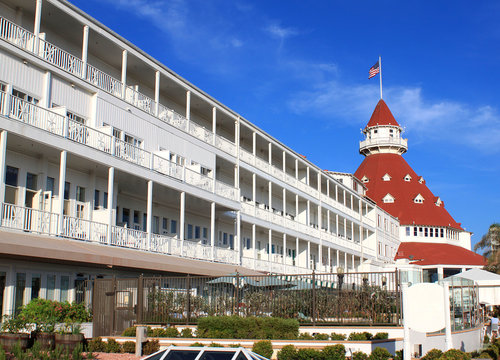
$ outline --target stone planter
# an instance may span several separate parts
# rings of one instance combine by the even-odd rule
[[[55,334],[55,345],[58,346],[60,345],[69,350],[69,352],[72,352],[77,345],[83,342],[84,338],[83,334]]]
[[[14,346],[18,341],[20,345],[22,350],[24,350],[28,347],[28,343],[30,338],[30,334],[23,334],[25,333],[19,334],[4,333],[0,334],[0,343],[3,347],[5,351],[10,352]]]
[[[55,348],[55,335],[56,334],[52,333],[40,332],[42,333],[37,333],[35,336],[35,341],[37,341],[40,345],[42,349],[47,350],[51,350]]]

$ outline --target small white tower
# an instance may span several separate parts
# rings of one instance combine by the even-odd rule
[[[391,153],[401,155],[407,151],[407,139],[403,139],[401,135],[403,131],[402,127],[398,124],[385,102],[381,99],[378,103],[367,125],[363,130],[366,139],[360,142],[360,153],[366,156],[378,153]]]

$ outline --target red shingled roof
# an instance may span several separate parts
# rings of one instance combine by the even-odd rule
[[[486,259],[482,256],[462,247],[448,244],[436,243],[408,242],[404,242],[400,244],[395,260],[400,259],[410,259],[411,264],[424,265],[477,265],[482,266],[486,265]]]
[[[387,125],[400,126],[393,116],[386,103],[381,99],[380,99],[376,106],[374,111],[366,127],[367,128],[379,125]]]
[[[417,175],[401,155],[386,153],[368,155],[354,174],[359,180],[365,176],[370,180],[364,184],[367,188],[367,196],[373,200],[383,209],[392,215],[398,217],[401,225],[421,225],[451,227],[457,229],[462,229],[459,223],[458,224],[446,210],[443,203],[439,207],[435,204],[438,198],[429,190],[424,182],[419,182],[420,176]],[[389,193],[395,198],[393,203],[384,203],[382,199]],[[414,200],[419,193],[424,199],[423,203],[415,203]],[[387,173],[391,178],[390,181],[385,181],[381,178]],[[410,175],[411,181],[405,181],[406,175]]]

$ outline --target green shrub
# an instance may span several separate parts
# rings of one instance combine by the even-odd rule
[[[131,341],[127,341],[122,344],[122,351],[125,353],[135,353],[135,342]]]
[[[74,360],[83,360],[83,353],[82,355],[83,349],[83,344],[79,343],[73,350],[71,359]]]
[[[436,360],[440,358],[442,356],[443,352],[439,349],[434,348],[434,349],[429,350],[422,358],[422,360]]]
[[[358,332],[353,332],[349,334],[348,341],[362,341],[371,340],[373,336],[371,333],[365,332],[356,333]]]
[[[366,360],[368,359],[368,355],[363,352],[359,351],[352,353],[352,360]]]
[[[442,354],[442,356],[438,359],[441,360],[470,360],[470,356],[464,352],[461,351],[457,349],[451,349]]]
[[[299,340],[314,340],[314,338],[311,334],[307,333],[300,333],[298,337]]]
[[[400,350],[396,351],[394,358],[394,360],[403,360],[403,350]]]
[[[488,344],[490,340],[490,339],[488,335],[485,335],[483,340],[484,344]]]
[[[317,340],[329,340],[329,335],[327,334],[321,333],[318,333],[314,334],[314,339]]]
[[[482,351],[484,352],[480,353],[479,358],[484,359],[493,359],[493,357],[491,357],[491,356],[488,352]]]
[[[273,347],[271,341],[267,340],[263,340],[261,341],[255,342],[252,347],[252,351],[255,353],[265,357],[269,359],[272,357],[273,351]]]
[[[205,345],[199,342],[194,342],[196,343],[192,343],[191,345],[188,346],[193,347],[204,347]]]
[[[149,333],[148,336],[150,337],[169,337],[166,334],[166,330],[163,328],[153,328],[150,335]]]
[[[106,344],[106,348],[105,352],[110,353],[117,353],[121,352],[121,347],[119,343],[116,340],[112,339],[108,339]]]
[[[332,345],[324,347],[322,351],[323,356],[324,360],[345,360],[345,356],[346,352],[344,345],[340,344],[335,344],[337,345]]]
[[[280,360],[295,360],[297,356],[297,352],[296,348],[292,345],[286,345],[282,347],[282,349],[277,352],[277,359]]]
[[[499,351],[497,347],[491,344],[487,346],[487,348],[483,350],[483,352],[488,353],[491,358],[493,359],[497,359],[499,356]]]
[[[379,332],[375,334],[372,339],[388,339],[388,333],[386,332]]]
[[[294,319],[285,319],[273,317],[266,317],[262,318],[258,317],[219,316],[218,316],[198,318],[197,337],[204,338],[222,338],[245,339],[292,339],[297,338],[299,327],[298,321]]]
[[[306,348],[304,349],[300,349],[297,351],[297,355],[296,360],[324,360],[323,355],[320,351],[315,349]]]
[[[330,336],[331,340],[344,340],[346,339],[346,335],[345,334],[341,334],[333,332]]]
[[[87,345],[87,351],[92,352],[104,352],[106,348],[106,344],[102,341],[101,337],[96,337],[89,341]]]
[[[211,343],[207,346],[209,347],[220,348],[224,347],[224,345],[217,343]]]
[[[168,327],[165,331],[166,337],[172,338],[174,337],[178,337],[179,335],[179,331],[174,327]]]
[[[135,337],[136,335],[136,327],[132,326],[134,327],[129,327],[125,329],[122,333],[122,336],[131,337]],[[149,337],[149,334],[148,335]]]
[[[239,343],[235,343],[233,344],[228,344],[227,347],[230,348],[238,348],[243,346]]]
[[[152,354],[160,350],[159,342],[157,339],[151,340],[149,340],[144,344],[142,349],[143,355],[148,355]]]
[[[369,357],[369,360],[387,360],[392,357],[392,354],[385,348],[380,347],[376,347],[371,353]]]
[[[194,336],[191,328],[184,328],[181,332],[180,336],[183,338],[193,338]]]

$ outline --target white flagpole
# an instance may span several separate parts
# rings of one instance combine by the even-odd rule
[[[380,74],[379,72],[380,82],[380,99],[383,99],[382,88],[382,69],[381,60],[381,56],[379,56],[379,66]]]

